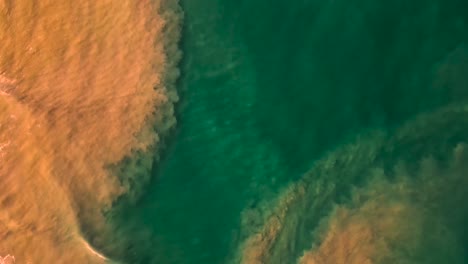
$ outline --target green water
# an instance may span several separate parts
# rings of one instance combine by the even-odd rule
[[[150,230],[155,242],[147,256],[129,254],[128,259],[134,263],[192,263],[224,263],[240,239],[239,227],[241,211],[247,207],[255,207],[260,200],[275,197],[280,187],[300,178],[318,158],[355,135],[376,127],[389,129],[420,112],[463,98],[467,94],[462,82],[446,87],[438,82],[437,70],[450,53],[467,42],[468,5],[462,0],[434,1],[308,0],[279,1],[275,0],[186,0],[181,2],[185,13],[185,23],[181,47],[184,53],[179,91],[182,99],[178,106],[178,126],[154,174],[154,180],[135,210],[126,217],[137,226]]]

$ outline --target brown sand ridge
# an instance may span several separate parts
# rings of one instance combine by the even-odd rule
[[[103,260],[86,247],[81,239],[78,221],[94,227],[96,231],[107,232],[101,210],[109,207],[115,198],[129,189],[106,168],[110,165],[119,163],[124,157],[156,147],[159,141],[158,133],[164,132],[173,125],[172,104],[177,99],[172,85],[178,73],[174,66],[179,57],[174,44],[178,38],[177,14],[166,7],[165,0],[120,1],[102,0],[98,1],[32,0],[7,1],[0,0],[0,116],[0,247],[0,256],[11,254],[21,263],[98,263]]]
[[[431,158],[425,158],[420,163],[418,177],[412,179],[404,165],[400,164],[395,169],[398,179],[398,184],[391,183],[379,175],[364,189],[357,189],[350,204],[337,206],[329,219],[324,220],[320,229],[321,239],[308,251],[300,258],[300,264],[323,264],[327,263],[342,264],[346,263],[350,264],[431,263],[464,263],[464,248],[458,237],[460,228],[464,227],[466,210],[459,207],[466,199],[464,188],[468,180],[465,175],[467,171],[466,160],[468,152],[465,144],[458,144],[454,150],[449,166],[444,168],[435,160]],[[453,211],[452,205],[457,205],[457,212]]]

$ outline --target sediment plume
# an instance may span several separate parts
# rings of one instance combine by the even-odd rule
[[[358,137],[354,142],[340,148],[315,163],[315,167],[299,181],[285,190],[274,206],[255,214],[251,213],[244,216],[260,218],[254,220],[244,219],[244,223],[263,222],[244,242],[234,262],[251,264],[262,263],[298,263],[302,264],[349,263],[366,263],[370,264],[395,263],[466,263],[465,247],[467,239],[464,224],[468,216],[468,208],[464,202],[468,197],[465,190],[468,185],[468,151],[467,147],[468,111],[464,104],[450,106],[416,117],[392,133],[374,132]]]
[[[11,254],[20,263],[101,263],[108,259],[91,246],[103,247],[113,236],[104,214],[111,207],[116,198],[127,193],[137,193],[142,181],[148,180],[155,151],[160,146],[161,137],[174,126],[173,103],[178,100],[175,88],[175,81],[179,74],[176,66],[181,55],[177,48],[180,28],[180,11],[176,0],[102,1],[25,0],[21,1],[0,1],[0,35],[2,42],[0,49],[0,187],[0,254]]]

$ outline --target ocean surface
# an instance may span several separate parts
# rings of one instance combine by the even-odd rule
[[[187,0],[97,1],[36,0],[0,1],[0,103],[0,259],[8,254],[21,263],[218,264],[376,264],[400,263],[417,264],[468,264],[468,206],[468,166],[468,2],[461,0],[290,0]]]
[[[137,249],[129,263],[148,263],[157,259],[161,263],[229,263],[235,259],[246,238],[261,227],[266,219],[262,215],[290,184],[299,180],[321,160],[325,160],[337,150],[359,138],[375,138],[375,131],[389,135],[388,142],[394,134],[405,134],[399,128],[418,116],[465,100],[468,93],[468,23],[468,5],[462,1],[380,1],[360,0],[351,2],[343,0],[324,1],[310,0],[278,1],[255,0],[245,1],[188,0],[180,2],[185,15],[181,46],[184,55],[180,68],[182,74],[178,84],[178,92],[181,99],[176,108],[178,123],[174,135],[168,138],[162,157],[153,171],[153,180],[136,207],[125,214],[126,221],[151,232],[158,242],[147,257]],[[242,259],[241,263],[295,263],[314,241],[311,237],[295,241],[295,236],[282,234],[289,243],[285,248],[270,246],[269,250],[278,254],[259,262]],[[347,195],[356,182],[321,175],[328,181],[347,182],[337,191]],[[307,229],[291,216],[292,233],[311,232],[314,228]],[[381,156],[389,155],[384,168],[393,167],[400,154],[386,154],[384,146]],[[422,139],[413,141],[424,146],[438,143]],[[295,210],[298,218],[315,212]],[[431,127],[430,121],[421,131],[411,131],[416,135]],[[322,221],[326,214],[317,214],[315,221]],[[449,123],[437,133],[451,130]],[[365,167],[378,166],[369,161],[371,165],[354,165]],[[420,156],[415,154],[414,161],[419,163]],[[337,260],[322,263],[345,263]],[[361,143],[369,147],[373,143]],[[287,216],[283,221],[288,224]]]

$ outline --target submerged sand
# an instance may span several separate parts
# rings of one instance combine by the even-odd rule
[[[178,99],[173,88],[178,72],[175,66],[180,56],[175,45],[179,36],[177,5],[176,0],[110,1],[21,0],[17,1],[0,1],[0,103],[0,235],[0,255],[12,254],[21,263],[100,263],[105,259],[91,249],[82,238],[82,226],[86,226],[95,239],[91,244],[103,245],[111,235],[103,214],[117,197],[131,190],[130,183],[148,175],[144,175],[148,168],[144,168],[141,172],[126,168],[121,162],[126,156],[128,161],[138,153],[140,159],[153,160],[150,151],[158,146],[161,134],[175,124],[171,105]]]
[[[269,263],[334,264],[354,263],[366,264],[403,263],[465,263],[466,234],[464,229],[468,213],[466,188],[468,184],[468,148],[466,144],[468,127],[468,107],[464,105],[453,105],[418,117],[404,125],[392,135],[381,132],[376,132],[360,137],[356,141],[336,150],[317,162],[314,167],[303,179],[287,188],[275,204],[259,213],[244,213],[245,229],[251,222],[264,222],[253,230],[241,247],[235,262],[249,264]]]

